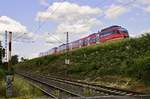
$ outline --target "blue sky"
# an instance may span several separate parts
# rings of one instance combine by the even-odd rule
[[[113,25],[119,25],[126,28],[129,32],[130,35],[134,37],[139,35],[145,32],[150,31],[150,0],[135,0],[133,3],[132,0],[89,0],[51,0],[0,0],[0,27],[1,39],[3,39],[4,29],[9,29],[9,31],[14,31],[14,38],[22,34],[23,36],[19,38],[13,42],[13,54],[17,54],[24,57],[31,58],[36,57],[40,52],[48,50],[53,47],[61,44],[54,37],[64,42],[65,42],[65,36],[64,32],[69,32],[70,37],[70,41],[76,40],[84,36],[92,33],[102,29],[102,28],[107,27]],[[42,27],[40,29],[38,28],[42,23]],[[26,35],[23,35],[24,32],[29,33]],[[5,21],[9,23],[9,24],[2,23]],[[51,34],[53,33],[53,37],[47,33]],[[34,40],[34,43],[29,42]],[[130,3],[127,5],[125,4]]]

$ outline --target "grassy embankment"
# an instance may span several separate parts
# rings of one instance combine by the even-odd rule
[[[109,86],[113,86],[125,88],[134,90],[139,91],[144,91],[149,90],[150,92],[150,75],[149,77],[150,71],[150,34],[146,34],[141,37],[132,39],[127,39],[121,40],[114,42],[108,42],[101,44],[84,48],[78,49],[70,52],[69,54],[71,61],[70,65],[68,66],[64,64],[64,60],[66,56],[65,54],[53,55],[37,58],[24,62],[17,64],[17,69],[28,71],[31,71],[37,73],[43,73],[47,74],[51,73],[55,74],[59,74],[63,76],[67,75],[68,76],[76,77],[83,80],[96,82],[100,84],[103,84]]]

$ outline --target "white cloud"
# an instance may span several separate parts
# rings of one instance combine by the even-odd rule
[[[150,13],[150,6],[149,6],[145,8],[144,7],[144,11]]]
[[[134,2],[138,0],[116,0],[119,2],[117,3],[126,4],[130,2]]]
[[[82,33],[89,32],[93,26],[94,27],[98,26],[101,27],[102,25],[102,23],[98,20],[95,18],[88,18],[90,19],[86,18],[88,19],[84,18],[86,19],[80,19],[75,22],[72,23],[71,21],[71,23],[69,22],[62,23],[58,25],[56,33],[57,32],[58,33],[62,32],[62,33],[66,32],[75,33]]]
[[[128,11],[128,9],[123,6],[119,5],[113,5],[109,7],[105,12],[105,17],[109,19],[114,19],[120,16]]]
[[[13,32],[14,34],[12,35],[17,36],[26,32],[27,32],[27,28],[25,26],[18,22],[13,19],[10,18],[6,16],[1,16],[0,19],[0,32],[1,38],[0,39],[3,39],[4,34],[6,30],[9,31]]]
[[[47,0],[39,0],[41,5],[46,6],[48,6],[49,5]]]
[[[13,19],[10,18],[6,16],[1,16],[0,19],[0,31],[1,33],[6,31],[7,29],[7,31],[18,32],[26,32],[27,31],[26,27],[22,25],[22,24],[18,22]]]
[[[138,0],[136,1],[142,4],[150,4],[150,0]]]
[[[137,0],[136,5],[135,3],[136,6],[134,7],[137,7],[143,10],[144,12],[149,13],[150,13],[150,0]]]
[[[142,32],[132,33],[129,34],[131,38],[132,37],[140,37],[144,34],[148,34],[146,33],[150,34],[150,29],[146,29],[144,30],[140,31]]]
[[[132,3],[145,4],[150,4],[150,0],[118,0],[118,2],[123,3],[127,3],[131,2]]]
[[[23,25],[19,22],[7,16],[0,16],[0,40],[3,40],[6,29],[8,31],[12,31],[13,33],[13,40],[17,41],[18,42],[31,42],[31,40],[34,40],[38,38],[38,35],[28,31],[26,26]],[[31,54],[35,52],[38,53],[35,51],[38,51],[38,47],[40,46],[37,47],[35,46],[31,48],[32,47],[28,44],[19,44],[19,46],[16,42],[14,45],[13,43],[13,48],[12,53],[13,55],[16,54],[20,56],[31,57],[29,58],[34,57],[35,57],[39,54],[35,55],[37,54]],[[36,47],[36,49],[34,48]]]
[[[129,4],[127,6],[129,7],[141,9],[142,10],[147,13],[149,13],[150,11],[150,0],[119,0],[117,1],[123,5],[125,4]],[[129,5],[130,5],[131,6],[129,6]]]
[[[52,44],[57,43],[58,44],[64,42],[65,38],[64,40],[64,35],[62,34],[57,35],[59,34],[55,34],[45,33],[42,37],[42,39],[45,39],[47,43]]]
[[[98,16],[102,14],[102,10],[99,8],[93,8],[89,6],[81,6],[77,4],[66,2],[54,2],[48,9],[48,10],[42,12],[38,12],[36,19],[37,20],[46,21],[48,20],[53,21],[58,24],[57,27],[55,35],[57,37],[61,40],[64,38],[63,34],[64,32],[75,33],[83,33],[88,32],[93,28],[99,27],[99,29],[102,25],[101,21],[96,18]],[[51,39],[53,43],[53,41],[55,40]],[[54,13],[52,12],[55,11]],[[51,14],[52,13],[54,14]],[[50,42],[50,39],[49,40]]]
[[[22,35],[21,38],[21,39],[30,40],[28,41],[33,41],[40,38],[41,37],[37,34],[31,32],[27,32],[26,34],[25,32],[23,36],[23,34],[19,34]],[[18,37],[19,37],[19,36],[18,35]]]
[[[80,18],[88,18],[94,16],[96,16],[102,13],[101,9],[97,8],[92,8],[88,6],[82,6],[75,4],[67,2],[56,2],[54,3],[49,7],[47,11],[41,12],[40,11],[37,15],[37,19],[38,18],[45,20],[53,20],[58,22],[67,20],[68,21],[75,21],[79,19]],[[52,12],[55,11],[55,13],[51,15],[51,11]]]
[[[150,33],[150,29],[148,29],[143,31],[142,30],[141,34]]]
[[[24,39],[34,39],[34,40],[39,36],[37,35],[36,35],[28,31],[26,26],[23,25],[19,22],[9,17],[5,16],[0,16],[0,39],[2,40],[4,36],[6,30],[9,31],[13,32],[13,38],[16,39],[21,39],[19,38]]]

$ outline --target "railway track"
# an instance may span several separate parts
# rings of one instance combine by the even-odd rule
[[[34,80],[27,78],[26,79],[23,75],[24,79],[25,79],[29,81],[28,83],[29,83],[35,87],[39,89],[46,94],[46,95],[52,97],[49,99],[53,98],[51,99],[57,99],[57,97],[51,93],[54,89],[51,87],[40,83]]]
[[[28,74],[20,73],[16,72],[18,73],[15,73],[21,76],[30,81],[30,83],[34,86],[38,88],[45,93],[51,97],[51,98],[56,99],[67,99],[69,97],[83,97],[85,96],[81,96],[81,95],[71,91],[64,89],[61,87],[59,87],[53,84],[49,81],[45,79],[37,77],[34,76],[36,75],[32,76]]]
[[[129,90],[122,89],[110,87],[108,87],[101,85],[94,84],[81,81],[71,79],[65,78],[61,78],[57,76],[51,76],[47,77],[46,75],[47,78],[56,80],[61,81],[65,81],[66,83],[80,85],[87,86],[91,88],[99,89],[106,90],[106,94],[108,90],[108,94],[110,90],[110,96],[112,92],[113,95],[122,95],[131,96],[144,95],[144,93],[137,92]]]
[[[59,90],[59,93],[64,93],[68,94],[68,98],[70,96],[80,97],[93,96],[106,96],[110,95],[117,96],[134,96],[145,95],[142,93],[131,91],[115,88],[108,87],[99,85],[97,85],[89,83],[78,81],[70,79],[66,79],[54,76],[37,75],[35,75],[27,73],[22,73],[24,72],[18,73],[17,71],[17,74],[21,75],[29,79],[31,79],[35,82],[37,82],[45,85],[45,88],[50,89],[47,87],[49,87],[54,90]],[[55,97],[56,98],[57,96],[52,94],[53,98]],[[54,91],[50,91],[48,92],[52,92]]]

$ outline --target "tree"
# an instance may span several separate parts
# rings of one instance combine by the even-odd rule
[[[21,57],[21,62],[22,62],[29,60],[23,57]]]
[[[0,65],[2,65],[2,48],[0,48]]]
[[[12,65],[14,65],[18,63],[18,55],[14,55],[13,57],[12,55],[11,61]]]

